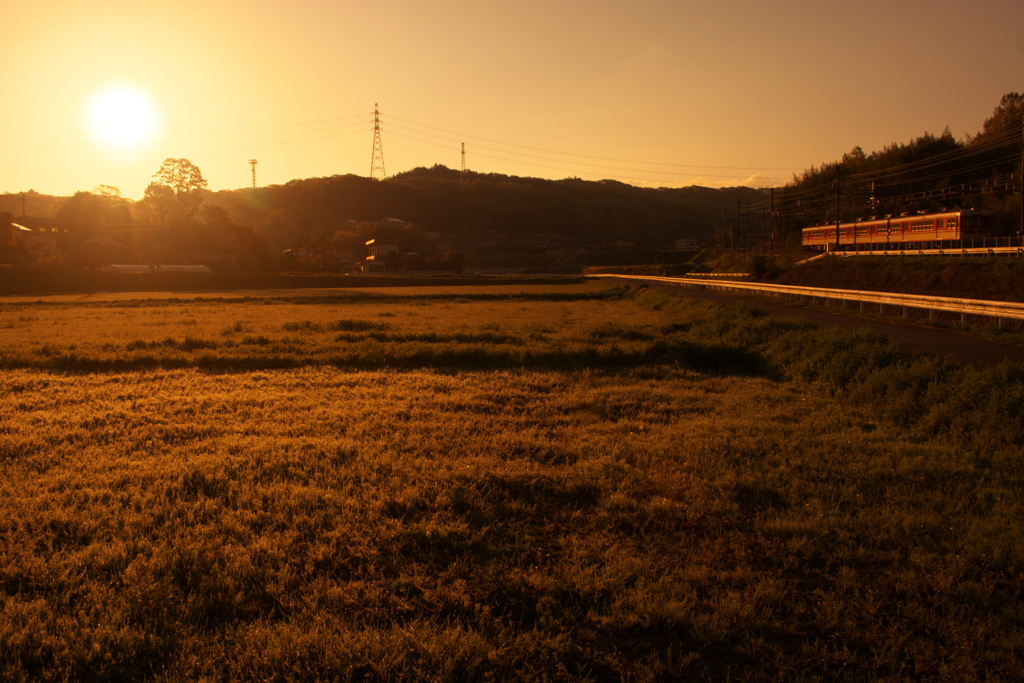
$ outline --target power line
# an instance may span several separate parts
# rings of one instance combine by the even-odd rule
[[[740,167],[699,165],[624,159],[591,155],[560,151],[492,140],[470,135],[462,136],[472,138],[499,145],[563,156],[619,163],[658,166],[682,169],[703,169],[749,171],[794,171],[803,170],[790,167],[779,168],[771,167]],[[480,148],[507,154],[511,154],[557,162],[562,160],[552,159],[513,151],[481,146]],[[398,127],[416,133],[455,142],[455,139],[413,129],[403,126]],[[436,130],[456,135],[461,134],[404,120],[414,126]],[[593,164],[585,164],[592,166],[607,168],[617,168]],[[669,173],[669,171],[650,171],[654,172]]]
[[[496,154],[476,153],[476,156],[516,164],[526,164],[533,167],[572,173],[582,173],[590,175],[601,176],[600,172],[590,171],[585,169],[598,169],[628,174],[650,174],[673,177],[688,176],[723,178],[736,179],[738,174],[716,174],[699,171],[695,172],[672,171],[653,169],[643,169],[629,168],[554,158],[501,149],[484,145],[474,148],[498,153]],[[417,131],[412,131],[420,134],[435,137],[446,141],[442,143],[424,139],[407,133],[396,132],[392,126],[389,134],[422,143],[450,149],[450,144],[458,144],[455,140]],[[740,169],[751,175],[757,169]],[[524,157],[524,159],[514,159],[500,154]],[[411,130],[399,125],[399,130]],[[563,166],[551,166],[552,162]],[[708,167],[726,169],[730,167]],[[538,163],[532,160],[538,160],[545,163]],[[644,180],[656,180],[651,177]]]

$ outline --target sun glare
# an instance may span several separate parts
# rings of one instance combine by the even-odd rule
[[[150,139],[154,132],[156,124],[156,110],[147,96],[138,89],[125,86],[111,86],[97,93],[91,100],[89,108],[89,118],[93,133],[101,144],[120,150],[134,150]]]

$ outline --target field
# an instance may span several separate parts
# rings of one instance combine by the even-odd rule
[[[0,304],[0,680],[636,680],[1018,680],[1024,677],[1024,466],[1024,366],[979,369],[902,353],[883,336],[818,328],[802,320],[771,317],[748,305],[718,306],[656,292],[582,285],[377,291],[321,297],[223,297]]]

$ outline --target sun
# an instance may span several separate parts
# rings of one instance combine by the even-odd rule
[[[102,145],[120,150],[133,150],[150,140],[155,131],[157,118],[156,109],[151,101],[143,91],[135,87],[123,85],[111,85],[96,93],[91,99],[89,105],[89,120],[93,133]]]

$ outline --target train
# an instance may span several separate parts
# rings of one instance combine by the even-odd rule
[[[970,240],[989,238],[992,234],[991,215],[989,211],[969,209],[891,217],[843,223],[839,224],[839,238],[837,244],[835,224],[805,228],[802,232],[802,245],[817,251],[847,250],[926,249],[938,249],[970,246]]]

